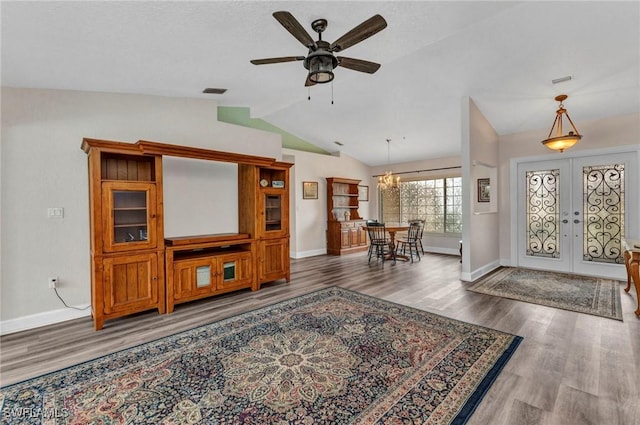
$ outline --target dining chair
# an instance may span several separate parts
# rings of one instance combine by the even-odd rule
[[[417,242],[419,249],[422,255],[426,254],[425,253],[423,246],[422,240],[423,236],[424,226],[425,220],[421,219],[416,219],[414,220],[410,220],[409,223],[410,224],[415,222],[420,224],[419,233],[418,232]],[[407,233],[402,236],[407,236]]]
[[[417,243],[421,252],[423,255],[425,254],[422,241],[423,236],[424,224],[424,220],[416,220],[420,225],[418,234]]]
[[[420,261],[420,249],[421,243],[420,241],[421,237],[422,223],[419,221],[414,221],[410,223],[410,225],[406,237],[401,238],[397,240],[397,249],[401,251],[403,255],[406,255],[406,248],[409,247],[409,255],[412,263],[414,260],[414,253]]]
[[[389,245],[389,239],[387,236],[386,229],[384,223],[368,223],[367,228],[370,242],[368,254],[368,263],[370,263],[371,259],[375,252],[376,261],[381,258],[384,268],[384,262],[387,256],[391,251]]]

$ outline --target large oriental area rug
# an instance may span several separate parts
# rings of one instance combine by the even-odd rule
[[[332,287],[123,351],[1,389],[2,423],[131,424],[249,424],[272,425],[297,424],[398,424],[402,423],[457,424],[465,423],[520,342],[520,337],[427,313],[336,287]]]
[[[614,319],[622,320],[622,314],[620,294],[620,282],[616,280],[589,277],[553,272],[508,267],[500,269],[467,288],[470,291],[578,312]]]

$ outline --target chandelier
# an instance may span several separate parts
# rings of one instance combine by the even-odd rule
[[[556,101],[560,102],[558,110],[556,112],[556,117],[549,133],[548,138],[542,141],[543,144],[550,149],[562,152],[574,145],[582,138],[568,114],[562,103],[568,96],[564,94],[555,97]],[[563,132],[562,127],[563,115],[565,115],[573,130],[568,132],[565,136],[561,133]],[[554,137],[551,135],[556,127],[556,132]]]
[[[400,181],[400,176],[393,177],[392,171],[386,171],[384,175],[379,176],[378,183],[378,188],[382,190],[392,190],[397,189]],[[391,139],[386,139],[387,144],[388,156],[388,165],[390,165],[390,145]]]

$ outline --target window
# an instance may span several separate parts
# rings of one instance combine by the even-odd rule
[[[397,190],[380,191],[380,200],[382,222],[408,222],[414,220],[424,220],[424,231],[428,233],[462,233],[462,177],[450,177],[425,180],[401,181]]]

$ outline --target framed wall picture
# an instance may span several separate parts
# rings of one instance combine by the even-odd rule
[[[490,178],[479,178],[477,181],[477,202],[490,202]]]
[[[303,182],[303,199],[318,199],[318,182],[314,182],[307,181]]]
[[[365,185],[359,185],[358,188],[358,200],[361,201],[368,201],[369,199],[369,187]]]

